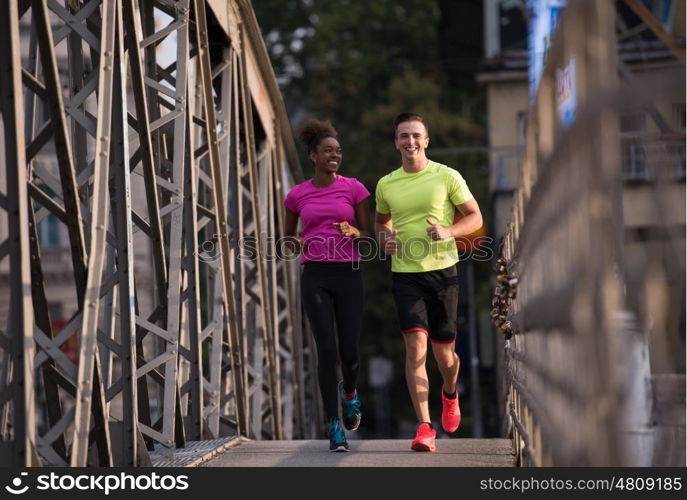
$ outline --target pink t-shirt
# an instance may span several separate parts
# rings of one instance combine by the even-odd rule
[[[299,215],[302,227],[303,249],[301,264],[307,261],[344,262],[360,261],[360,256],[352,238],[340,235],[333,223],[346,221],[357,228],[354,207],[370,195],[364,185],[355,179],[337,175],[335,181],[328,187],[316,188],[310,179],[295,186],[289,191],[283,203],[290,210]]]

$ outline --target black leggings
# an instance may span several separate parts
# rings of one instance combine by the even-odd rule
[[[336,370],[338,357],[340,359],[345,391],[350,394],[355,390],[359,367],[359,359],[358,346],[362,322],[363,298],[363,285],[360,269],[354,269],[352,263],[324,262],[309,261],[304,264],[301,281],[302,301],[313,332],[317,350],[318,360],[317,365],[319,385],[327,420],[338,416],[337,374]],[[336,336],[333,322],[336,322]]]

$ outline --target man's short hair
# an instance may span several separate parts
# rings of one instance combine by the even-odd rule
[[[394,120],[394,138],[396,135],[397,129],[400,124],[405,122],[414,121],[418,121],[423,124],[426,131],[427,135],[429,135],[428,127],[423,117],[415,113],[405,112],[396,116]]]

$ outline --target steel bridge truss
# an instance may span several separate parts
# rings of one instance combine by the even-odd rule
[[[659,216],[656,224],[665,232],[660,249],[645,257],[651,273],[632,267],[624,254],[625,238],[619,116],[628,103],[641,103],[661,127],[654,96],[675,93],[680,82],[663,82],[653,87],[633,87],[629,71],[624,69],[616,51],[614,2],[582,0],[570,1],[547,56],[547,61],[534,103],[530,109],[518,187],[515,193],[511,217],[504,239],[491,317],[506,337],[502,354],[504,413],[520,464],[528,466],[633,466],[651,464],[649,376],[647,343],[637,320],[640,316],[631,296],[645,294],[645,281],[660,298],[648,306],[656,318],[671,305],[668,290],[684,290],[684,262],[676,250],[684,236],[670,233],[670,202],[666,198],[681,163],[679,144],[684,145],[684,131],[663,130],[646,141],[646,161],[653,182],[651,207]],[[577,103],[572,123],[563,123],[560,111],[571,88],[562,79],[570,74]],[[677,326],[665,329],[666,338],[678,340],[680,333]],[[684,65],[684,50],[674,56]],[[627,81],[621,87],[619,74]]]
[[[1,111],[4,128],[6,185],[0,185],[0,225],[7,223],[8,237],[0,243],[0,261],[9,260],[10,304],[7,324],[0,327],[0,455],[12,465],[129,466],[150,464],[150,451],[159,448],[167,454],[191,441],[238,434],[262,440],[313,436],[309,400],[316,399],[311,338],[303,335],[295,262],[276,258],[276,242],[282,233],[282,199],[287,188],[302,177],[282,103],[250,5],[247,1],[216,2],[209,0],[11,0],[0,4]],[[49,215],[57,218],[69,236],[69,286],[76,306],[65,326],[58,330],[51,321],[47,295],[52,284],[43,274],[38,224]],[[78,335],[78,360],[69,359],[62,348],[73,335]],[[50,154],[53,162],[36,161],[41,152]]]

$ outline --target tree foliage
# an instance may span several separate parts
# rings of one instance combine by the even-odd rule
[[[278,78],[290,109],[305,107],[325,116],[335,117],[343,121],[358,120],[357,112],[362,109],[368,109],[383,99],[390,79],[410,63],[420,72],[436,72],[437,50],[437,37],[436,28],[439,12],[435,0],[408,0],[404,2],[393,0],[377,0],[370,2],[355,0],[262,0],[253,4]]]

